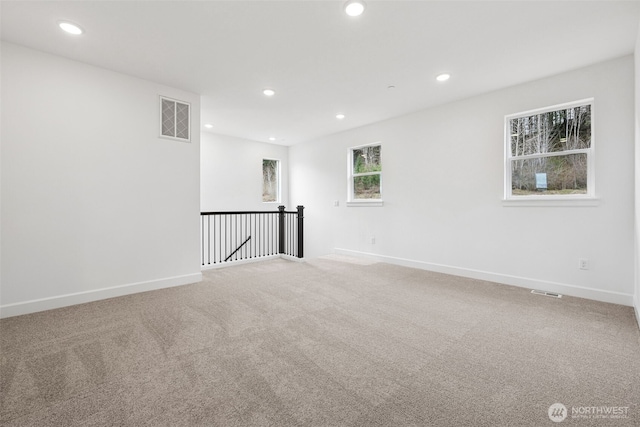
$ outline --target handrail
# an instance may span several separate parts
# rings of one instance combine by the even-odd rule
[[[245,241],[228,256],[225,260],[225,262],[230,261],[228,260],[239,251],[251,238],[251,236],[249,236]]]
[[[281,211],[278,210],[274,211],[226,211],[204,212],[199,213],[201,216],[210,215],[228,215],[251,214],[276,214]],[[284,211],[284,213],[294,214],[298,213],[298,211]]]
[[[303,258],[303,206],[298,206],[296,211],[286,211],[284,206],[279,206],[277,211],[221,211],[201,212],[201,259],[203,267],[210,265],[267,256],[284,255]]]

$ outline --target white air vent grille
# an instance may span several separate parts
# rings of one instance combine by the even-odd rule
[[[160,97],[161,101],[161,135],[167,137],[185,141],[190,141],[190,106],[188,103],[179,101],[164,97]]]
[[[536,290],[532,290],[531,293],[533,294],[540,295],[557,298],[561,298],[563,296],[560,294],[544,291]]]

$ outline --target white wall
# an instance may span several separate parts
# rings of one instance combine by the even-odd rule
[[[640,327],[640,27],[639,25],[638,35],[636,43],[634,59],[635,57],[635,234],[634,232],[635,240],[635,303],[636,319]]]
[[[201,172],[201,211],[235,211],[239,210],[274,211],[282,203],[289,210],[296,207],[288,205],[288,171],[289,167],[288,154],[288,147],[213,134],[208,132],[202,132],[200,168]],[[262,159],[273,159],[280,160],[281,176],[281,203],[263,203],[262,198]]]
[[[633,57],[629,56],[612,61],[371,125],[295,146],[290,149],[290,198],[296,204],[305,204],[306,255],[317,256],[339,249],[346,253],[372,254],[383,260],[430,269],[631,305],[633,292],[633,189],[634,163],[633,90]],[[504,207],[503,202],[503,125],[504,115],[591,97],[595,97],[596,191],[601,203],[595,207]],[[346,158],[349,147],[378,141],[383,144],[384,208],[345,207],[347,181]],[[578,269],[578,258],[590,259],[589,271]],[[332,206],[335,199],[340,201],[340,207]]]
[[[197,95],[3,42],[2,47],[2,248],[1,293],[2,317],[145,290],[194,282],[201,279],[199,260],[199,127],[200,101]],[[192,141],[188,143],[159,138],[159,94],[190,102],[192,109]]]

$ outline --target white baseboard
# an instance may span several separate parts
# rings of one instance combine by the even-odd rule
[[[273,255],[263,256],[254,258],[238,260],[231,261],[225,262],[221,262],[214,264],[204,265],[201,267],[201,271],[224,268],[247,264],[266,261],[276,259],[285,259],[289,261],[300,262],[304,262],[304,258],[298,258],[293,256],[282,254],[275,254]]]
[[[10,304],[0,306],[0,318],[10,317],[69,306],[137,293],[199,282],[202,278],[202,273],[195,273],[186,275],[166,278],[156,280],[134,283],[99,289],[33,300]]]
[[[337,254],[364,257],[387,263],[431,271],[465,277],[532,289],[542,290],[566,295],[605,302],[629,306],[634,306],[634,298],[632,294],[628,294],[582,287],[573,285],[515,276],[457,267],[387,256],[345,249],[337,248],[333,250]],[[639,313],[636,305],[636,315]]]
[[[640,295],[636,295],[635,299],[635,303],[634,305],[636,320],[638,324],[639,329],[640,327]]]
[[[290,261],[302,263],[306,261],[305,258],[299,258],[297,257],[284,254],[282,254],[279,256],[283,259]]]

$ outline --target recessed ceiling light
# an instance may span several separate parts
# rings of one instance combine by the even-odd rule
[[[213,128],[213,125],[209,124],[205,124],[204,127],[209,129]]]
[[[276,137],[272,137],[274,136],[268,138],[270,142],[271,141],[276,141]]]
[[[59,27],[66,32],[73,35],[80,35],[84,32],[83,31],[78,25],[65,21],[62,21],[58,22]]]
[[[275,91],[271,89],[264,89],[263,92],[264,95],[270,97],[274,95],[275,93]]]
[[[364,1],[360,0],[348,0],[344,5],[344,9],[346,14],[353,17],[361,15],[365,9],[365,5]]]
[[[336,118],[340,120],[341,120],[345,118],[345,115],[341,113],[337,114],[336,113]]]
[[[450,76],[449,74],[445,73],[438,75],[436,78],[437,81],[442,82],[449,80]]]

